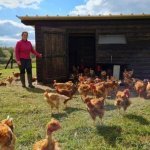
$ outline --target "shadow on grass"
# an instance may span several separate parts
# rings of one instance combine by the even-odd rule
[[[105,107],[106,110],[108,111],[117,109],[116,106],[115,106],[112,104],[106,104]]]
[[[36,93],[44,93],[44,90],[39,88],[27,88],[25,89],[29,92]]]
[[[121,137],[122,128],[119,126],[97,126],[97,130],[100,135],[103,136],[105,141],[109,144],[114,147],[116,146],[116,140],[120,137]]]
[[[71,107],[68,107],[63,110],[66,111],[66,113],[70,114],[71,113],[77,111],[82,111],[80,110],[85,111],[84,109]]]
[[[140,123],[142,125],[150,125],[150,122],[148,120],[141,116],[133,114],[128,114],[123,117],[125,117],[136,122]]]
[[[60,113],[54,114],[54,113],[50,116],[57,119],[57,120],[61,120],[59,119],[69,116],[65,113]]]
[[[63,110],[66,112],[62,113],[60,113],[54,114],[53,112],[52,117],[53,117],[59,120],[62,118],[68,117],[68,113],[69,114],[73,112],[83,110],[79,108],[68,107]]]

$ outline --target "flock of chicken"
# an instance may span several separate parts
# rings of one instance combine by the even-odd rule
[[[132,78],[133,72],[131,71],[127,71],[125,70],[123,74],[124,78],[122,82],[118,81],[113,77],[108,77],[106,73],[102,71],[102,78],[100,78],[96,77],[96,78],[80,75],[79,75],[77,84],[72,81],[68,81],[63,83],[58,83],[55,79],[53,85],[55,92],[50,91],[52,90],[46,89],[44,93],[44,98],[50,106],[51,108],[51,113],[53,113],[54,108],[56,109],[59,114],[60,105],[63,102],[66,108],[67,106],[68,101],[72,99],[77,90],[80,95],[81,99],[85,105],[87,109],[87,111],[91,117],[95,125],[96,117],[99,117],[102,125],[102,119],[104,115],[106,102],[107,97],[111,96],[112,93],[115,93],[115,99],[114,104],[119,110],[119,112],[122,107],[125,112],[132,102],[129,100],[130,96],[131,90],[135,90],[140,97],[149,98],[150,98],[150,84],[149,80],[144,80],[144,81],[137,79]],[[52,119],[48,124],[46,128],[46,137],[45,139],[35,143],[33,146],[33,150],[60,150],[60,147],[57,141],[55,141],[52,137],[52,133],[57,130],[61,128],[59,121],[55,119]],[[0,148],[3,150],[14,150],[15,144],[15,136],[13,132],[13,123],[11,118],[8,118],[0,122]],[[119,88],[122,87],[124,88]]]
[[[51,107],[51,110],[52,112],[55,107],[59,113],[60,102],[61,104],[62,100],[66,108],[67,106],[67,102],[73,98],[73,96],[76,92],[77,90],[80,95],[82,100],[85,104],[90,115],[94,122],[94,124],[97,116],[101,119],[101,124],[105,109],[104,105],[105,105],[106,98],[110,95],[112,91],[115,92],[116,92],[116,99],[114,104],[119,108],[117,109],[123,108],[125,111],[127,108],[131,103],[129,99],[130,95],[129,89],[119,90],[118,89],[118,83],[114,78],[108,79],[108,77],[106,81],[103,81],[99,78],[90,78],[86,76],[81,76],[83,75],[79,76],[79,82],[77,83],[73,83],[72,81],[68,81],[64,83],[57,83],[55,79],[53,85],[56,91],[57,92],[51,92],[50,90],[46,90],[44,93],[44,96],[48,103]]]
[[[1,80],[0,81],[0,86],[5,86],[9,84],[10,85],[11,85],[13,81],[18,81],[20,77],[20,73],[16,72],[12,72],[12,76],[7,76],[9,77],[4,78]],[[36,77],[32,77],[32,82],[34,82],[38,79]],[[1,71],[0,73],[0,77],[2,75]]]
[[[20,73],[18,73],[12,72],[12,76],[7,76],[9,77],[3,78],[0,82],[0,86],[6,86],[7,84],[11,85],[14,80],[18,80],[20,76]],[[0,77],[2,74],[3,73],[0,73]]]

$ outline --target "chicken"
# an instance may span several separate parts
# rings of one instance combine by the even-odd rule
[[[101,122],[102,125],[102,119],[104,115],[105,108],[104,107],[104,98],[103,97],[99,98],[94,98],[86,97],[82,96],[82,98],[86,104],[87,105],[87,109],[90,115],[94,122],[95,125],[96,117],[98,116],[100,118]]]
[[[16,72],[18,73],[12,72],[14,77],[17,79],[20,77],[20,73]]]
[[[58,88],[57,87],[56,92],[62,95],[64,95],[68,97],[69,97],[69,99],[65,99],[64,102],[64,103],[66,106],[67,108],[67,103],[70,99],[71,100],[77,89],[76,85],[73,85],[75,86],[71,86],[73,87],[69,89],[67,88]]]
[[[63,83],[59,83],[55,80],[54,79],[54,84],[53,85],[55,89],[60,88],[71,88],[73,86],[73,82],[71,81],[70,81]]]
[[[101,82],[101,79],[97,77],[96,77],[94,81],[94,83],[98,83]]]
[[[129,71],[128,71],[125,69],[123,73],[123,77],[124,85],[129,88],[132,89],[134,84],[132,76],[133,76],[134,71],[133,70]]]
[[[0,86],[6,86],[8,84],[4,81],[0,81]]]
[[[128,71],[125,69],[123,73],[123,77],[126,78],[130,79],[129,78],[131,79],[133,75],[134,71],[132,70]]]
[[[150,96],[150,81],[148,81],[146,88],[146,98],[148,98],[149,100]]]
[[[104,84],[102,83],[97,84],[93,85],[91,84],[92,91],[94,96],[97,98],[103,97],[105,100],[107,93],[105,92],[107,92]]]
[[[95,72],[93,68],[90,68],[90,77],[93,78],[95,77]]]
[[[10,128],[13,133],[14,127],[12,119],[13,121],[13,119],[8,116],[7,119],[2,120],[1,123],[5,124],[10,127]]]
[[[53,87],[55,88],[59,87],[60,88],[66,87],[66,84],[64,83],[59,83],[55,80],[52,82],[54,82]]]
[[[52,136],[53,132],[54,132],[60,129],[61,128],[60,124],[57,120],[53,119],[50,119],[52,120],[48,123],[46,131],[46,138],[40,141],[36,142],[33,146],[33,150],[59,150],[61,149],[58,142],[55,140],[54,140]]]
[[[6,80],[7,81],[8,81],[10,85],[11,85],[13,81],[13,77],[12,76],[8,76]]]
[[[102,71],[101,74],[101,80],[105,81],[107,79],[107,75],[106,71]]]
[[[146,87],[146,85],[143,81],[139,80],[135,83],[134,87],[136,91],[137,92],[139,97],[142,97],[145,91]]]
[[[68,97],[67,96],[56,93],[50,93],[47,89],[44,93],[44,97],[47,101],[47,102],[51,107],[51,115],[54,107],[55,108],[56,108],[59,113],[59,111],[60,101],[64,101],[70,98]]]
[[[124,78],[124,80],[123,81],[125,86],[131,89],[133,88],[134,84],[134,82],[132,78],[131,79],[129,78]]]
[[[106,97],[111,96],[112,96],[111,93],[114,92],[115,92],[115,95],[118,88],[118,82],[114,80],[115,81],[110,81],[112,80],[105,82],[104,81],[104,85],[106,89]]]
[[[83,83],[79,84],[78,91],[81,95],[87,96],[90,91],[91,91],[91,87],[90,84],[81,84]]]
[[[15,150],[15,144],[16,138],[13,132],[13,123],[11,118],[7,118],[7,119],[1,121],[0,124],[0,150]]]
[[[129,91],[130,90],[126,89],[123,91],[118,91],[116,95],[116,99],[114,103],[115,107],[116,105],[119,110],[120,113],[120,110],[122,107],[125,112],[126,110],[129,106],[130,106],[131,102],[129,99],[130,96]]]
[[[107,76],[106,79],[107,82],[110,82],[111,81],[109,76]]]
[[[88,76],[83,76],[83,74],[80,74],[78,78],[78,79],[80,83],[84,83],[86,81],[87,77]]]
[[[38,79],[36,77],[32,77],[32,82],[34,82]]]
[[[86,67],[84,70],[84,75],[88,77],[89,75],[90,77],[90,69]]]

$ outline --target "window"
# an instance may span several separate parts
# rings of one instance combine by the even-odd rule
[[[125,35],[99,35],[98,42],[98,44],[126,44],[126,39]]]

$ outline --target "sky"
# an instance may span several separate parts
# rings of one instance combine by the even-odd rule
[[[0,47],[10,46],[15,47],[16,42],[21,39],[21,32],[24,31],[28,31],[29,33],[29,39],[32,43],[34,46],[35,42],[35,35],[34,28],[30,26],[26,26],[20,22],[22,21],[15,16],[26,16],[24,15],[33,16],[37,15],[39,16],[43,16],[47,15],[52,16],[60,15],[58,16],[75,15],[97,15],[102,14],[100,15],[118,14],[122,13],[123,14],[140,14],[144,13],[146,14],[150,14],[150,0],[0,0]]]

